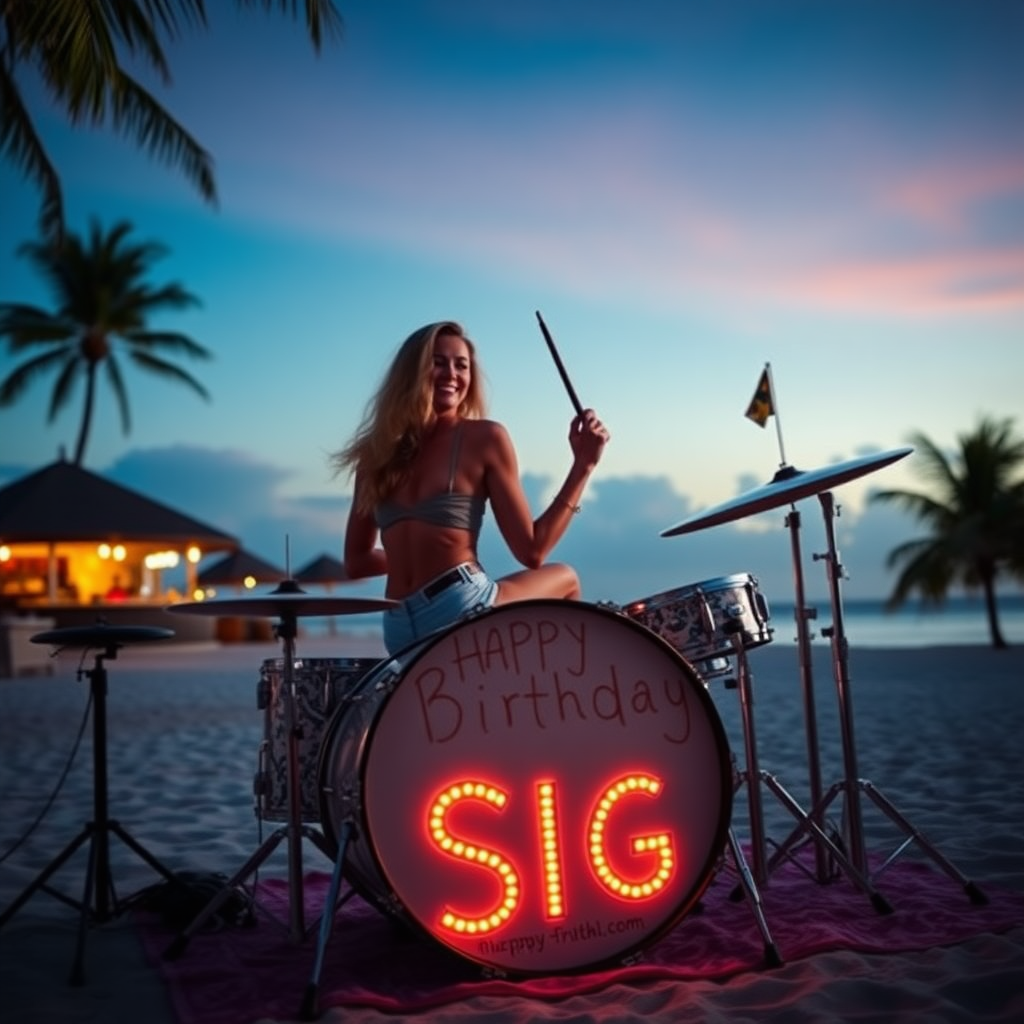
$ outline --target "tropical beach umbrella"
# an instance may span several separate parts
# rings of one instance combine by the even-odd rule
[[[295,577],[300,584],[323,586],[326,592],[330,593],[335,583],[351,582],[350,578],[346,573],[343,563],[337,558],[326,553],[322,553],[296,572]],[[328,621],[328,632],[333,635],[337,630],[336,620],[332,616]]]
[[[301,583],[324,585],[329,590],[334,583],[351,582],[346,573],[342,562],[334,556],[324,553],[311,561],[295,573],[295,579]]]
[[[278,582],[284,579],[286,575],[284,571],[253,554],[242,549],[238,549],[216,563],[200,571],[198,575],[198,583],[203,586],[223,585],[241,587],[246,586],[251,587],[264,583]]]

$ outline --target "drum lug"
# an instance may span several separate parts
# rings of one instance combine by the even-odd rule
[[[269,707],[271,698],[271,682],[266,676],[261,674],[257,687],[257,710],[264,710]]]
[[[374,686],[374,692],[389,695],[395,688],[400,678],[400,674],[398,668],[389,666]]]
[[[707,601],[703,592],[698,591],[701,598],[701,606],[702,624],[705,636],[710,639],[714,637],[716,630],[716,623],[713,611],[710,604]]]

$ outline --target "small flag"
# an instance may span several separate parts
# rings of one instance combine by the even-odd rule
[[[762,372],[754,395],[744,415],[762,427],[766,425],[768,418],[775,413],[770,377],[767,367]]]

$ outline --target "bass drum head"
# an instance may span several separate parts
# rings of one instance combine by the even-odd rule
[[[472,961],[520,974],[579,971],[621,962],[662,936],[691,910],[711,880],[726,843],[732,807],[732,768],[727,738],[707,690],[691,665],[659,637],[620,613],[575,601],[537,600],[498,606],[412,647],[369,673],[331,722],[321,752],[321,820],[330,845],[350,833],[343,871],[352,885],[376,906],[416,924],[436,940]]]

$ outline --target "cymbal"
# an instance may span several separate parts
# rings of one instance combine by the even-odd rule
[[[179,602],[166,607],[169,612],[214,616],[231,615],[257,617],[305,617],[369,613],[394,607],[398,602],[388,599],[356,598],[328,595],[312,595],[298,589],[283,589],[283,585],[274,591],[248,596],[211,599],[193,602]]]
[[[907,456],[914,450],[911,446],[860,457],[807,472],[790,466],[783,466],[768,483],[735,498],[706,510],[661,533],[662,538],[693,532],[772,509],[827,490],[881,468]]]
[[[33,635],[30,639],[33,643],[53,645],[63,647],[78,647],[91,648],[117,646],[134,643],[166,639],[174,636],[174,630],[148,626],[113,625],[98,623],[93,625],[58,628]]]

